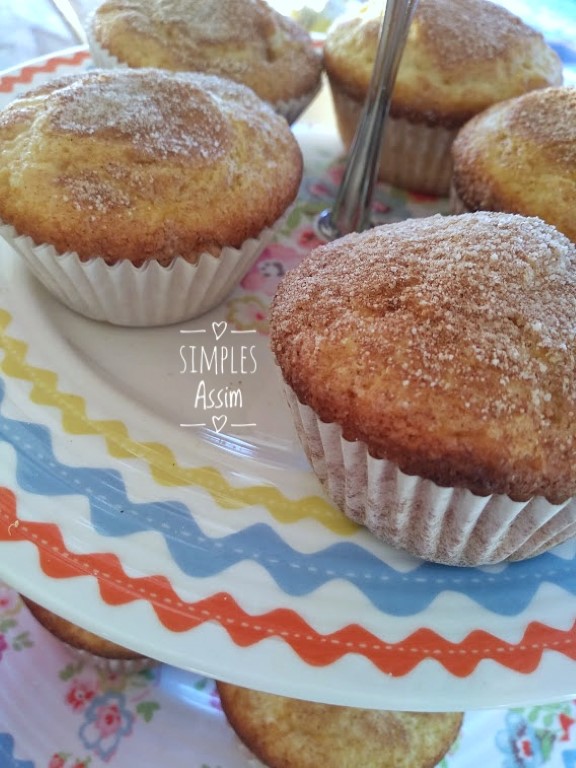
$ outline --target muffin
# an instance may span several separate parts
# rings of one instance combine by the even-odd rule
[[[151,69],[105,71],[94,70],[49,81],[10,103],[0,114],[0,233],[10,242],[49,291],[68,306],[87,317],[122,325],[162,325],[194,318],[220,303],[248,270],[272,235],[274,225],[295,199],[302,174],[301,151],[285,120],[244,86],[222,78],[196,73],[172,73]]]
[[[94,60],[100,66],[158,67],[173,71],[200,71],[228,78],[248,86],[290,122],[294,121],[315,96],[321,84],[322,61],[308,32],[297,22],[279,13],[262,0],[130,0],[106,0],[93,11],[88,23],[88,35]]]
[[[454,565],[479,565],[533,557],[576,534],[576,338],[576,247],[553,227],[534,217],[490,212],[408,220],[345,237],[317,248],[282,280],[271,307],[271,346],[280,369],[302,444],[329,497],[351,518],[367,527],[378,538],[423,559]]]
[[[97,666],[106,668],[112,671],[131,672],[141,670],[157,664],[157,662],[82,628],[76,624],[61,617],[23,595],[19,595],[34,618],[52,635],[65,644],[82,659],[89,660]]]
[[[449,191],[451,171],[450,147],[459,128],[473,116],[495,103],[537,88],[562,84],[562,62],[540,35],[507,10],[487,0],[420,0],[416,8],[400,63],[383,138],[379,174],[380,179],[393,185],[418,192],[447,196]],[[381,2],[364,5],[359,13],[336,20],[328,31],[324,51],[324,63],[331,88],[339,131],[346,148],[350,148],[367,94],[374,64],[380,27]]]
[[[468,122],[460,131],[453,146],[453,176],[452,207],[455,212],[482,210],[504,211],[543,218],[576,243],[576,222],[574,214],[574,202],[576,198],[576,88],[559,87],[534,91],[493,106]]]
[[[433,768],[449,750],[459,734],[463,719],[462,713],[436,713],[396,712],[320,704],[264,693],[222,682],[216,682],[223,710],[230,724],[244,745],[269,768],[407,768]]]

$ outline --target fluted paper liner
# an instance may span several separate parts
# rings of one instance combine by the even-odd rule
[[[431,561],[452,565],[474,566],[497,563],[507,560],[522,560],[546,551],[576,534],[576,500],[572,498],[559,505],[552,504],[540,496],[518,503],[503,495],[478,496],[463,488],[445,488],[421,477],[405,475],[394,462],[371,457],[365,443],[344,440],[339,424],[322,422],[311,408],[301,403],[289,386],[284,386],[298,435],[308,458],[329,497],[346,516],[369,529],[376,537],[415,556]]]
[[[123,326],[146,327],[167,325],[188,320],[203,314],[222,302],[250,268],[273,235],[274,228],[265,229],[258,238],[246,240],[240,248],[224,247],[218,256],[203,252],[195,264],[178,257],[167,267],[151,260],[138,267],[125,259],[109,266],[101,257],[83,262],[75,252],[59,254],[52,245],[38,245],[28,236],[19,235],[12,226],[0,223],[0,234],[22,257],[32,272],[51,294],[71,309],[88,318]]]
[[[121,659],[102,657],[84,649],[78,648],[62,641],[78,660],[88,663],[93,666],[110,674],[126,675],[141,672],[145,670],[150,669],[158,665],[158,661],[145,657]]]
[[[449,191],[452,172],[451,147],[457,133],[457,129],[447,129],[441,126],[429,126],[424,123],[414,123],[402,118],[388,117],[385,125],[380,158],[379,178],[389,184],[423,193],[446,196]],[[361,116],[363,104],[353,99],[332,82],[331,89],[339,132],[346,147],[350,145]]]
[[[311,103],[317,95],[321,88],[321,81],[316,88],[300,97],[287,100],[282,100],[274,102],[270,102],[270,106],[279,114],[285,118],[289,125],[292,125]],[[90,51],[93,62],[97,68],[110,69],[121,67],[128,67],[129,65],[119,59],[101,46],[94,38],[89,30],[87,34]]]
[[[472,209],[468,207],[460,197],[454,185],[455,184],[451,184],[449,197],[450,205],[450,213],[455,214],[459,214],[472,212]]]
[[[285,118],[289,125],[294,124],[318,94],[321,89],[321,82],[315,89],[300,97],[282,101],[271,102],[272,108],[279,114]]]

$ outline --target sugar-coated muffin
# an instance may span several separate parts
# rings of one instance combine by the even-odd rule
[[[151,659],[82,628],[78,625],[65,619],[27,597],[21,594],[22,600],[32,615],[48,632],[85,658],[100,666],[106,667],[111,670],[125,671],[127,672],[148,667],[158,663]]]
[[[444,195],[448,194],[451,174],[450,147],[457,131],[466,121],[492,104],[538,88],[562,84],[562,65],[558,56],[546,43],[542,36],[504,8],[487,0],[420,0],[414,13],[392,96],[389,119],[385,128],[379,175],[381,180],[414,191]],[[352,142],[367,93],[375,59],[380,25],[381,3],[371,2],[362,7],[360,11],[336,20],[328,31],[324,51],[324,62],[332,92],[339,130],[346,148]]]
[[[185,320],[204,312],[222,301],[252,264],[271,235],[272,228],[296,197],[302,173],[301,151],[286,122],[247,87],[222,78],[198,73],[170,73],[155,69],[117,69],[93,70],[52,80],[13,101],[0,114],[0,205],[1,233],[14,245],[40,280],[63,302],[87,317],[127,325],[156,325]]]
[[[394,768],[433,768],[443,758],[457,738],[463,722],[463,713],[396,712],[320,704],[257,691],[222,682],[216,682],[223,710],[230,724],[244,745],[269,768]]]
[[[310,35],[300,24],[276,11],[263,0],[104,0],[94,11],[87,24],[93,58],[99,66],[157,67],[175,71],[201,71],[229,78],[249,86],[292,123],[310,102],[319,89],[321,81],[322,61]]]
[[[537,90],[493,106],[469,121],[460,131],[453,145],[453,176],[452,205],[455,212],[482,210],[497,210],[539,217],[554,225],[576,243],[576,220],[574,212],[576,197],[576,88],[567,86]]]
[[[531,557],[576,534],[576,246],[554,228],[539,219],[501,213],[480,212],[443,217],[439,215],[383,226],[321,246],[283,278],[273,301],[270,320],[272,349],[280,367],[302,444],[329,497],[352,519],[365,525],[379,538],[418,557],[454,565],[476,565]]]

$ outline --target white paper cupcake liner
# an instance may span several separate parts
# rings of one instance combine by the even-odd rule
[[[473,209],[468,208],[468,207],[460,197],[455,188],[453,184],[451,184],[449,196],[450,204],[450,214],[456,214],[467,213],[472,212]]]
[[[370,530],[377,538],[422,559],[450,565],[473,566],[499,563],[508,560],[523,560],[546,551],[576,534],[576,500],[572,498],[556,506],[540,496],[525,502],[516,502],[503,495],[478,496],[463,488],[443,488],[424,478],[406,475],[392,462],[371,457],[364,443],[344,440],[339,425],[321,422],[313,410],[299,402],[294,392],[286,385],[285,390],[296,428],[306,454],[327,495],[346,516]]]
[[[116,675],[123,675],[134,674],[157,666],[160,663],[147,657],[142,657],[127,659],[118,659],[99,656],[87,650],[78,648],[73,646],[61,640],[68,649],[79,661],[87,663],[105,672]]]
[[[271,105],[275,111],[286,119],[289,125],[294,124],[312,102],[321,90],[321,81],[315,89],[301,97],[288,100],[274,102]]]
[[[275,102],[271,102],[271,106],[275,111],[286,119],[290,126],[294,123],[311,103],[320,91],[322,84],[320,80],[317,87],[308,93],[300,97],[287,100],[280,100]],[[125,67],[129,66],[101,46],[94,38],[88,29],[87,35],[92,61],[96,67],[104,69],[111,69],[119,67]]]
[[[256,260],[273,235],[274,228],[265,229],[258,238],[246,240],[240,248],[225,247],[217,257],[204,252],[194,265],[181,258],[176,258],[167,268],[152,260],[139,267],[126,260],[110,266],[100,257],[83,262],[76,253],[58,254],[52,245],[36,245],[30,237],[19,235],[12,226],[0,223],[0,234],[22,257],[32,272],[51,294],[69,308],[88,318],[117,325],[146,327],[167,325],[188,320],[201,315],[218,305],[224,300]]]
[[[105,69],[111,69],[119,67],[127,67],[128,65],[121,61],[115,56],[105,49],[95,40],[90,27],[90,19],[86,26],[86,36],[92,61],[95,67]]]
[[[417,192],[442,196],[448,196],[452,173],[451,146],[457,134],[457,129],[446,129],[442,127],[432,127],[422,123],[413,123],[405,119],[389,117],[386,123],[380,158],[379,179],[391,185]],[[338,127],[343,142],[348,148],[352,141],[361,116],[363,104],[353,99],[331,82],[331,88]]]

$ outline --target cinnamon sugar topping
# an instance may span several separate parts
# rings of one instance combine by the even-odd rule
[[[576,87],[560,86],[539,89],[494,105],[471,120],[460,130],[452,148],[452,168],[453,204],[471,211],[479,209],[510,212],[539,217],[555,227],[572,241],[576,243],[576,219],[574,215],[574,200],[576,196]]]
[[[197,71],[217,74],[248,85],[263,99],[279,106],[283,101],[305,97],[313,93],[320,84],[322,64],[308,32],[294,20],[276,11],[264,0],[220,0],[213,2],[197,0],[104,0],[95,10],[89,22],[90,35],[95,45],[97,61],[100,49],[130,67],[152,66],[174,71]]]
[[[568,473],[573,494],[576,490],[576,474],[572,470],[576,445],[576,249],[563,235],[537,218],[484,212],[457,216],[410,220],[346,237],[317,249],[283,280],[274,301],[271,321],[273,349],[284,375],[300,400],[313,408],[322,420],[340,423],[347,439],[367,441],[372,455],[395,459],[410,473],[423,474],[423,466],[438,483],[473,473],[476,490],[505,486],[509,479],[493,486],[479,472],[498,475],[514,466],[514,494],[533,493],[536,486],[525,476],[535,471]]]
[[[53,79],[14,100],[0,114],[0,204],[2,219],[37,243],[48,243],[60,253],[73,250],[83,261],[99,257],[111,264],[127,259],[137,266],[151,259],[166,266],[179,257],[194,263],[203,251],[219,255],[224,247],[241,248],[244,242],[272,226],[293,200],[302,175],[302,155],[288,124],[248,88],[225,78],[194,72],[173,73],[153,68],[117,68],[109,70],[94,70]]]
[[[235,44],[241,41],[250,42],[269,36],[275,27],[272,21],[273,10],[266,4],[257,0],[228,0],[224,2],[210,3],[203,0],[173,0],[169,2],[153,0],[145,6],[140,2],[130,2],[130,0],[109,3],[111,8],[116,7],[131,11],[127,23],[139,32],[145,35],[151,34],[151,24],[173,28],[176,33],[175,38],[185,45],[184,40],[192,38],[197,44],[209,44],[231,42]]]
[[[504,54],[511,43],[518,46],[522,39],[543,38],[540,34],[523,23],[521,19],[495,3],[464,0],[424,0],[417,8],[416,17],[419,21],[418,26],[429,50],[447,69],[465,65],[472,60],[488,60],[500,57]],[[482,34],[483,30],[490,30],[490,34]]]
[[[395,83],[391,107],[391,117],[404,119],[413,125],[441,126],[449,130],[459,128],[472,117],[490,106],[531,90],[562,83],[562,63],[559,56],[546,42],[543,36],[505,8],[489,0],[420,0],[411,23]],[[328,31],[324,48],[325,70],[334,91],[341,124],[350,124],[349,108],[340,103],[342,95],[350,98],[356,106],[365,99],[374,65],[382,3],[376,1],[336,21]]]
[[[526,94],[509,107],[510,111],[508,117],[509,131],[513,134],[517,134],[520,140],[524,138],[537,143],[540,149],[548,156],[552,156],[567,169],[574,169],[576,165],[576,88],[550,88]]]

